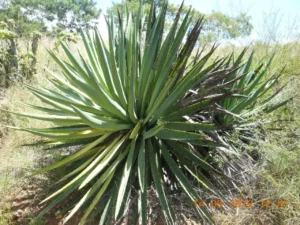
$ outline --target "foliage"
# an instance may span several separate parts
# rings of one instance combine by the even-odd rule
[[[12,20],[7,20],[7,22],[3,21],[0,21],[0,39],[16,39],[18,37],[16,33],[11,29],[15,27],[15,22]]]
[[[0,10],[0,20],[13,19],[16,21],[17,31],[17,35],[28,37],[34,31],[45,32],[47,29],[46,24],[49,22],[54,22],[55,28],[61,31],[67,29],[75,31],[81,27],[84,28],[92,27],[96,24],[96,20],[99,16],[100,12],[96,7],[96,2],[92,0],[57,0],[53,1],[47,0],[9,0]]]
[[[219,119],[222,124],[227,126],[232,125],[237,122],[237,118],[231,115],[237,115],[242,116],[243,120],[239,122],[239,126],[245,126],[249,125],[249,121],[252,125],[256,125],[253,122],[248,120],[251,119],[255,116],[254,115],[260,114],[263,112],[268,113],[272,112],[278,108],[283,106],[288,103],[291,99],[284,99],[276,104],[272,100],[278,96],[281,92],[285,85],[282,87],[277,89],[276,91],[266,98],[266,93],[277,85],[279,84],[279,80],[282,76],[282,71],[279,73],[270,74],[266,76],[269,70],[273,57],[267,62],[259,62],[255,68],[251,68],[251,65],[253,58],[254,53],[252,52],[246,63],[241,67],[238,73],[228,79],[224,79],[224,83],[230,82],[232,78],[234,80],[240,77],[239,81],[230,84],[230,91],[239,90],[240,98],[230,99],[226,99],[222,101],[220,105],[233,114],[219,117]],[[239,57],[242,57],[245,53],[245,48]],[[248,96],[244,99],[243,96]],[[256,123],[259,124],[259,121]]]
[[[251,18],[244,13],[242,13],[235,17],[230,17],[222,13],[218,12],[214,12],[212,13],[206,17],[205,21],[204,28],[203,27],[204,33],[202,39],[202,41],[208,42],[212,42],[217,40],[219,41],[225,39],[234,39],[240,37],[244,37],[250,35],[251,32],[253,27],[250,21]]]
[[[123,217],[127,204],[135,194],[134,189],[138,189],[138,204],[133,204],[138,212],[142,224],[147,224],[147,189],[153,183],[158,194],[167,224],[174,224],[176,216],[166,197],[166,186],[170,181],[176,190],[185,193],[191,208],[200,197],[190,182],[191,177],[197,180],[202,188],[210,191],[221,198],[224,196],[210,183],[210,178],[214,177],[225,183],[228,177],[207,161],[205,152],[223,151],[235,155],[239,155],[222,136],[233,130],[242,118],[240,114],[248,107],[240,107],[241,111],[231,113],[226,101],[242,98],[239,105],[243,105],[244,101],[252,101],[268,92],[269,80],[259,79],[267,73],[259,73],[260,67],[250,70],[251,58],[243,62],[244,51],[235,61],[233,57],[221,58],[213,61],[209,60],[217,47],[213,46],[202,58],[196,57],[191,62],[191,56],[201,30],[203,19],[199,18],[191,29],[192,16],[190,9],[180,21],[182,5],[167,35],[164,39],[164,27],[168,5],[164,2],[159,11],[152,5],[145,21],[142,5],[134,17],[126,10],[122,11],[119,17],[119,23],[116,30],[113,16],[108,20],[109,34],[109,41],[106,46],[97,29],[92,32],[82,32],[87,58],[80,51],[78,60],[66,43],[61,44],[69,61],[60,60],[54,52],[48,51],[60,68],[64,78],[50,71],[52,77],[51,82],[57,90],[27,86],[33,93],[50,107],[31,106],[47,115],[19,113],[14,114],[39,120],[53,122],[57,126],[50,128],[15,128],[51,139],[41,143],[48,147],[59,148],[69,146],[81,146],[80,150],[38,171],[38,173],[66,167],[71,171],[58,182],[68,182],[42,202],[52,200],[39,215],[41,216],[75,191],[81,196],[81,200],[72,202],[73,208],[65,220],[69,219],[81,208],[85,207],[85,212],[81,219],[80,225],[101,213],[101,224],[117,221]],[[207,207],[194,207],[195,211],[199,217],[214,223]],[[214,120],[214,115],[224,114],[223,122]],[[240,92],[244,87],[248,93]],[[251,133],[251,125],[247,129]]]
[[[32,77],[32,74],[36,73],[36,61],[37,63],[36,54],[38,46],[38,41],[41,37],[41,33],[36,31],[31,34],[32,42],[32,46],[31,51],[28,50],[24,53],[20,53],[18,47],[18,43],[19,37],[16,33],[16,26],[15,21],[11,20],[4,21],[0,21],[1,26],[0,33],[0,66],[2,67],[2,71],[0,71],[0,86],[8,87],[12,81],[18,80],[19,81],[24,79],[22,78],[27,78]]]
[[[78,39],[78,35],[75,33],[66,31],[63,31],[59,32],[58,36],[55,42],[55,45],[54,50],[59,51],[59,47],[61,44],[61,42],[70,42],[77,43]]]
[[[204,16],[205,23],[203,25],[201,38],[201,42],[210,43],[222,40],[223,39],[234,39],[240,37],[244,37],[250,35],[253,27],[250,21],[251,18],[244,13],[241,13],[235,17],[231,17],[222,13],[218,12],[213,12],[210,14],[206,15],[194,9],[192,13],[192,22],[195,23],[199,17]],[[136,13],[138,12],[139,4],[139,0],[127,0],[120,3],[113,3],[113,6],[107,10],[108,15],[113,14],[117,19],[118,9],[124,8],[125,4],[128,10]],[[172,4],[168,5],[167,13],[166,28],[170,28],[173,20],[175,19],[179,6]],[[152,2],[157,2],[155,3],[158,8],[163,4],[163,0],[158,1],[148,0],[149,1],[144,1],[145,5],[145,10],[148,14]],[[181,11],[182,18],[186,15],[190,8],[184,5]]]
[[[22,11],[22,6],[18,4],[14,4],[10,1],[6,3],[8,4],[3,5],[0,9],[0,21],[6,21],[13,20],[14,22],[15,28],[15,32],[18,36],[29,37],[32,32],[35,31],[40,31],[42,32],[46,30],[46,27],[41,23],[37,21],[29,19]]]

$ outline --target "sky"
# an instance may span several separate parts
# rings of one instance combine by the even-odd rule
[[[214,11],[218,11],[233,17],[243,12],[247,13],[247,15],[251,16],[251,22],[254,28],[250,36],[246,41],[253,41],[273,36],[279,41],[288,42],[296,36],[298,37],[300,33],[300,0],[185,0],[185,5],[190,5],[194,8],[203,13],[208,14]],[[113,2],[118,3],[122,1],[120,0],[109,1],[97,0],[98,6],[105,12],[107,8],[112,6]],[[182,0],[169,0],[169,2],[177,5],[181,4]],[[99,27],[105,26],[104,18],[100,18]]]

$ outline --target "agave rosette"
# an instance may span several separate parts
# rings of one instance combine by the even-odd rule
[[[107,44],[102,38],[98,29],[81,33],[86,52],[85,57],[79,52],[77,57],[64,42],[62,46],[67,57],[66,61],[58,58],[55,53],[48,51],[61,70],[63,77],[49,71],[52,76],[51,81],[56,90],[27,86],[34,94],[50,107],[32,106],[45,113],[41,115],[19,114],[36,119],[52,122],[57,125],[52,128],[39,129],[29,128],[21,129],[51,139],[44,144],[56,144],[56,147],[83,145],[78,151],[38,171],[43,172],[68,166],[73,169],[60,181],[67,181],[61,188],[48,197],[43,202],[50,202],[40,215],[56,205],[73,193],[79,190],[81,197],[73,206],[65,221],[69,219],[79,210],[85,210],[79,224],[84,224],[88,218],[94,218],[97,214],[101,215],[100,224],[109,224],[113,221],[118,221],[123,217],[127,203],[131,199],[133,187],[139,191],[139,207],[138,214],[142,224],[147,224],[147,188],[153,183],[157,191],[167,224],[174,224],[176,217],[166,197],[166,184],[164,176],[174,177],[172,181],[185,193],[188,201],[200,217],[214,223],[207,207],[194,207],[194,201],[200,198],[186,175],[194,177],[203,187],[213,191],[212,183],[200,172],[205,170],[209,174],[222,174],[205,160],[200,150],[222,147],[226,147],[226,143],[212,135],[223,129],[228,129],[228,123],[221,127],[214,121],[205,116],[215,110],[218,102],[228,118],[236,118],[229,110],[239,115],[240,111],[231,106],[246,100],[249,92],[237,93],[245,79],[250,83],[249,67],[250,63],[242,63],[243,54],[233,63],[230,57],[211,62],[210,57],[214,52],[215,46],[204,56],[191,61],[191,56],[201,30],[202,17],[191,27],[191,10],[186,13],[180,23],[181,6],[168,33],[164,31],[166,17],[167,3],[163,3],[158,13],[153,3],[149,14],[145,18],[142,3],[134,16],[126,10],[119,14],[117,27],[113,17],[107,20],[109,38]],[[203,112],[204,117],[199,117],[199,112]]]

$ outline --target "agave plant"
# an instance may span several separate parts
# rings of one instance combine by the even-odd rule
[[[233,128],[244,108],[240,105],[253,103],[256,85],[250,67],[252,55],[246,63],[243,59],[245,51],[234,61],[232,57],[222,58],[211,62],[210,58],[217,47],[213,46],[202,58],[196,57],[191,60],[202,25],[202,17],[191,27],[191,8],[181,20],[182,4],[168,33],[164,29],[166,18],[167,3],[165,2],[158,11],[153,3],[148,15],[144,16],[142,3],[134,16],[129,11],[120,12],[117,27],[112,16],[107,21],[109,38],[107,44],[102,38],[98,29],[81,33],[86,52],[85,56],[80,51],[76,56],[66,43],[61,44],[68,60],[61,60],[54,52],[48,51],[59,67],[63,77],[49,70],[51,77],[50,81],[57,90],[28,86],[32,93],[50,107],[31,106],[44,113],[39,115],[15,113],[34,119],[52,122],[57,126],[49,128],[19,128],[19,129],[50,139],[42,143],[47,146],[52,144],[57,148],[68,146],[82,146],[79,150],[64,158],[38,171],[40,173],[63,167],[71,168],[70,172],[59,181],[64,185],[45,199],[42,203],[49,202],[40,216],[61,202],[73,193],[77,193],[80,197],[72,206],[65,222],[79,211],[84,211],[79,224],[83,224],[88,220],[100,214],[100,224],[117,223],[123,217],[134,190],[138,190],[138,209],[137,214],[142,225],[147,224],[147,190],[151,184],[155,186],[167,224],[175,224],[177,218],[166,196],[167,183],[165,177],[169,178],[176,187],[185,194],[190,205],[202,219],[214,223],[207,207],[194,207],[194,201],[201,198],[190,181],[195,178],[202,187],[221,195],[213,188],[208,176],[227,177],[205,160],[205,151],[228,147],[228,143],[220,137],[224,130]],[[212,118],[216,114],[222,114],[223,123]],[[264,80],[263,87],[268,84]]]
[[[266,62],[262,59],[256,66],[252,66],[254,53],[253,51],[245,61],[244,57],[248,48],[244,48],[235,61],[233,53],[227,57],[227,61],[209,78],[199,83],[193,87],[193,90],[188,97],[182,99],[184,104],[190,104],[196,101],[207,98],[207,96],[216,96],[221,94],[216,91],[222,90],[221,93],[227,92],[231,94],[236,93],[229,98],[224,98],[215,103],[214,114],[211,119],[216,124],[223,127],[232,128],[232,130],[244,131],[252,136],[253,136],[253,128],[260,127],[263,121],[258,118],[272,112],[288,103],[293,97],[286,99],[283,98],[279,101],[272,101],[280,96],[281,92],[287,84],[280,87],[279,79],[281,78],[283,69],[280,73],[269,74],[271,63],[274,57],[274,55]],[[206,118],[205,113],[203,110],[198,112],[198,117]],[[229,64],[235,65],[236,69],[234,70],[228,70]],[[276,85],[276,91],[272,91]],[[246,136],[240,135],[244,138],[248,139]],[[264,122],[271,122],[268,120]]]

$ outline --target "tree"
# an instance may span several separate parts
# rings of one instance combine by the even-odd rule
[[[10,19],[14,21],[14,32],[20,37],[22,36],[29,37],[33,31],[38,31],[42,32],[46,31],[46,26],[40,21],[35,20],[25,15],[20,4],[16,4],[9,0],[7,0],[1,2],[0,11],[0,21],[3,21],[7,23]]]
[[[31,52],[29,49],[24,53],[18,51],[18,39],[19,37],[16,33],[16,29],[15,22],[11,19],[7,19],[7,21],[0,21],[0,86],[8,87],[12,81],[19,80],[17,81],[22,81],[23,78],[29,78],[36,73],[36,66],[37,60],[36,55],[38,47],[38,41],[42,35],[38,32],[33,32],[32,37]]]
[[[242,13],[235,17],[230,17],[222,13],[218,12],[214,12],[209,15],[206,16],[204,26],[204,37],[202,37],[208,41],[215,41],[221,39],[234,39],[236,38],[250,35],[251,31],[253,27],[251,23],[250,22],[250,16],[248,16],[244,13]]]
[[[194,9],[193,13],[192,22],[195,23],[197,19],[203,16],[205,22],[202,29],[202,35],[201,40],[205,42],[212,42],[217,41],[221,39],[232,39],[245,36],[250,35],[251,31],[253,27],[250,21],[251,17],[244,13],[242,13],[235,17],[231,17],[222,13],[218,12],[213,12],[210,14],[206,15]],[[107,14],[111,14],[117,16],[118,10],[122,9],[126,4],[129,11],[137,12],[139,4],[139,0],[127,0],[120,3],[113,3],[113,6],[107,10]],[[169,3],[167,11],[167,20],[166,27],[169,27],[169,24],[175,19],[179,6],[174,4]],[[154,0],[144,0],[145,5],[145,10],[147,13],[150,9],[152,1]],[[189,11],[189,7],[184,5],[181,14],[181,19]],[[157,0],[155,6],[160,7],[164,0]]]
[[[97,23],[96,19],[100,16],[100,10],[96,8],[96,2],[92,0],[26,0],[3,0],[3,5],[0,9],[0,19],[8,18],[14,20],[19,28],[19,34],[25,34],[29,29],[32,33],[33,30],[44,31],[46,30],[46,24],[49,24],[49,22],[53,22],[55,28],[62,30],[68,29],[74,31],[80,28],[88,28],[93,26]]]

